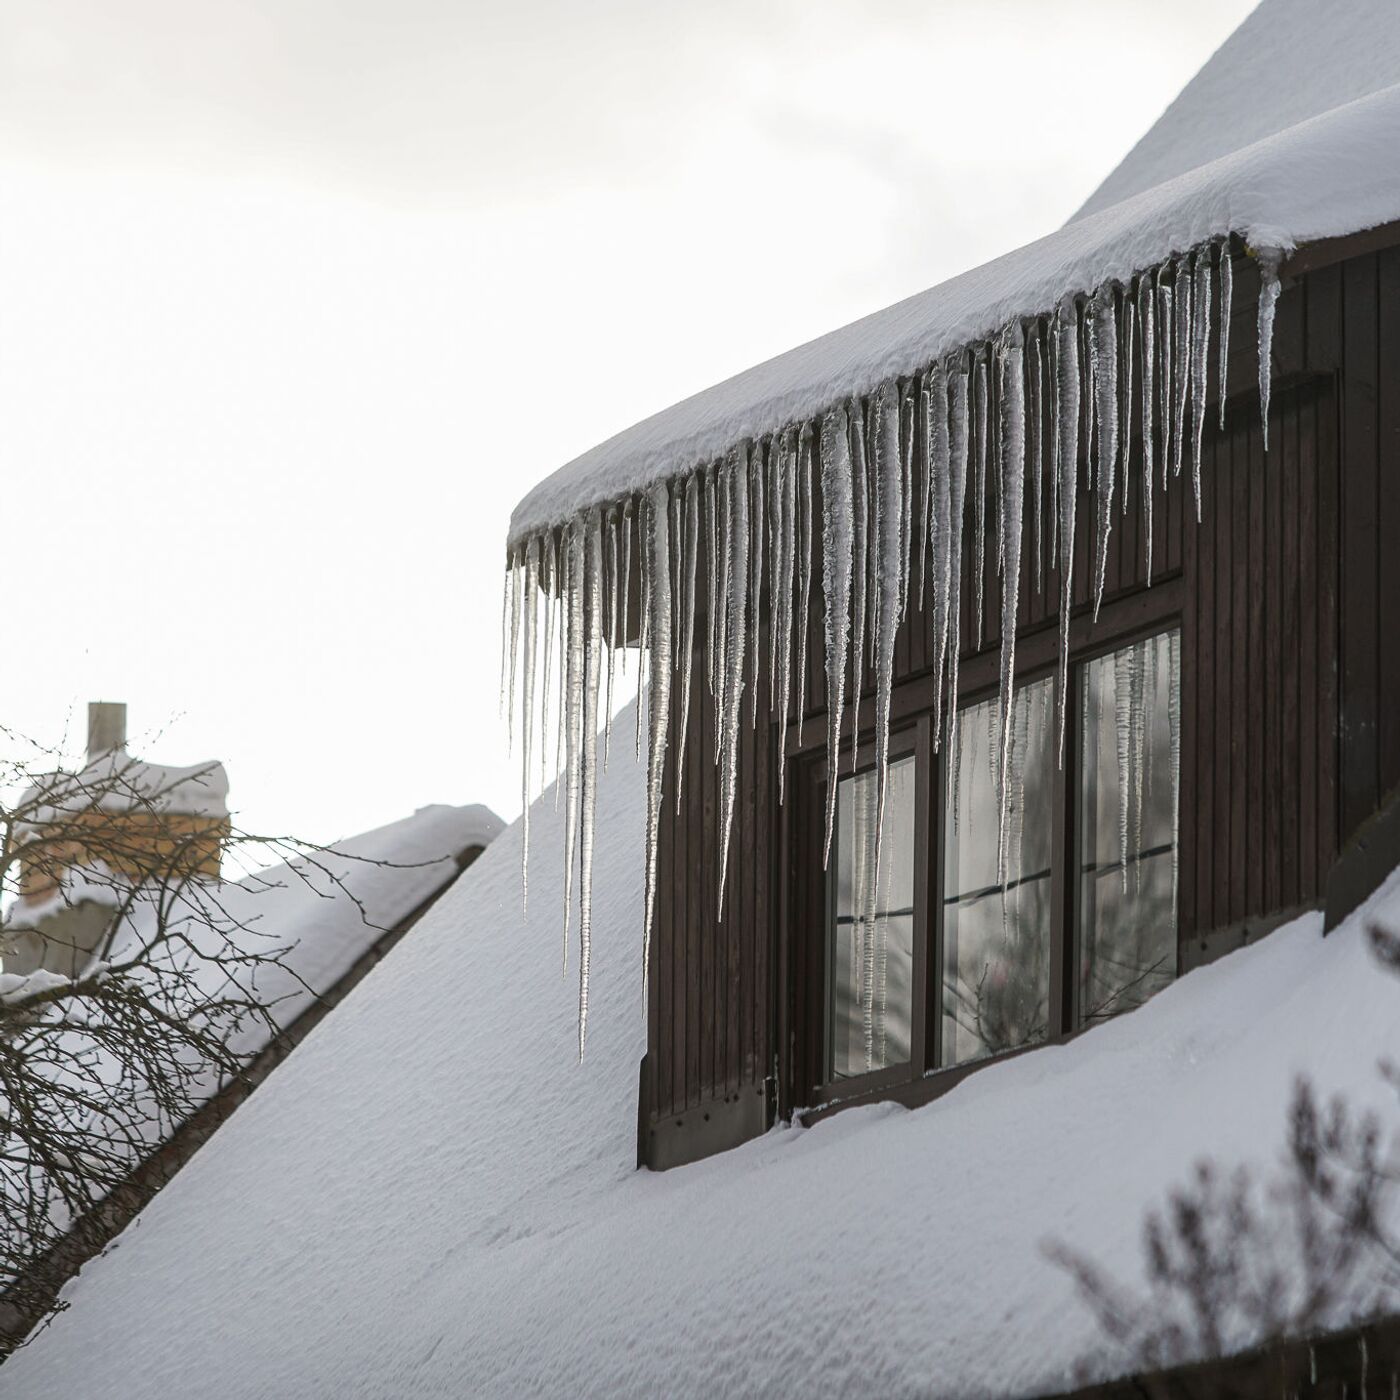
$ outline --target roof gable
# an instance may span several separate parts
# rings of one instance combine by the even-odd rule
[[[1400,81],[1400,13],[1393,0],[1333,0],[1321,7],[1313,0],[1262,0],[1078,211],[1071,223],[1302,122]]]

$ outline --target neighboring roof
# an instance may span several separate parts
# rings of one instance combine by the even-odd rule
[[[1123,1366],[1041,1245],[1060,1238],[1131,1279],[1140,1273],[1142,1215],[1204,1155],[1269,1171],[1278,1164],[1295,1073],[1306,1069],[1323,1095],[1344,1090],[1356,1106],[1394,1107],[1376,1060],[1400,1057],[1400,983],[1376,968],[1363,931],[1368,916],[1400,924],[1400,879],[1324,940],[1316,914],[1181,980],[1142,1009],[1072,1041],[989,1067],[928,1107],[854,1109],[806,1129],[786,1127],[725,1155],[660,1175],[634,1170],[637,1066],[644,1044],[640,968],[643,767],[616,759],[600,783],[589,1056],[577,1064],[576,985],[558,974],[562,871],[538,861],[527,916],[520,913],[520,822],[502,835],[385,962],[262,1087],[117,1242],[65,1291],[71,1307],[0,1369],[0,1397],[219,1400],[277,1396],[611,1395],[1029,1395],[1069,1385],[1079,1362],[1100,1373]],[[531,814],[539,850],[562,844],[564,819],[547,793]]]
[[[1393,0],[1262,0],[1078,211],[1077,220],[1293,125],[1400,82],[1400,11]]]
[[[1159,155],[1124,161],[1124,181],[1138,191],[1024,247],[744,372],[627,429],[561,468],[526,495],[511,517],[510,544],[561,523],[588,506],[612,502],[719,457],[732,445],[811,418],[850,395],[868,393],[888,378],[917,371],[945,353],[985,339],[1013,320],[1049,312],[1065,294],[1085,292],[1227,233],[1241,234],[1251,245],[1284,248],[1400,220],[1400,66],[1390,66],[1400,35],[1400,14],[1391,0],[1345,0],[1334,60],[1293,106],[1280,95],[1230,129],[1248,133],[1245,145],[1220,132],[1210,142],[1196,132],[1227,106],[1205,100],[1247,56],[1251,40],[1229,41],[1217,56],[1230,63],[1176,119],[1164,116]],[[1327,30],[1336,20],[1332,5],[1310,8],[1301,0],[1268,0],[1257,20],[1268,38],[1259,67],[1291,44],[1299,53],[1278,71],[1281,86],[1305,69],[1314,49],[1329,57]],[[1352,51],[1365,48],[1368,28],[1374,32],[1374,61],[1360,64],[1364,78],[1347,76]],[[1246,104],[1267,86],[1267,75],[1250,65]],[[1346,94],[1351,84],[1370,94],[1327,110],[1329,94]],[[1137,190],[1158,168],[1174,172],[1165,182]],[[1388,76],[1391,85],[1370,92],[1366,86]],[[1194,164],[1216,147],[1223,153]]]
[[[112,751],[92,760],[75,773],[57,772],[44,776],[23,793],[18,806],[22,810],[46,801],[49,807],[39,806],[30,814],[31,823],[57,819],[57,815],[69,815],[94,805],[104,811],[125,811],[134,807],[146,812],[227,818],[228,779],[223,765],[215,761],[181,767],[162,765],[137,759],[123,751]]]

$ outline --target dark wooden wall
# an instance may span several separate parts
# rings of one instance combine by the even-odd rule
[[[1217,931],[1320,899],[1329,865],[1400,775],[1400,230],[1306,250],[1287,265],[1277,316],[1268,455],[1263,452],[1255,343],[1258,280],[1253,262],[1237,252],[1225,429],[1217,429],[1216,348],[1212,345],[1200,526],[1196,525],[1189,464],[1154,501],[1152,586],[1146,579],[1139,443],[1134,447],[1126,516],[1116,501],[1101,620],[1091,620],[1094,502],[1082,463],[1071,636],[1075,654],[1088,654],[1128,628],[1175,622],[1182,627],[1181,937],[1184,967]],[[643,1066],[640,1109],[641,1157],[656,1166],[689,1160],[761,1132],[775,1111],[778,1040],[794,1036],[794,984],[817,975],[824,916],[809,830],[819,790],[811,775],[826,747],[820,573],[813,577],[804,726],[798,738],[794,696],[787,734],[788,802],[777,804],[779,734],[771,713],[764,646],[757,728],[749,725],[746,695],[739,791],[723,921],[716,916],[719,802],[714,710],[698,648],[689,732],[667,760],[666,791],[674,795],[675,763],[687,765],[680,813],[671,798],[662,830],[648,1056]],[[963,698],[995,689],[999,640],[995,472],[989,460],[983,642],[976,639],[970,472],[961,623]],[[1050,565],[1051,500],[1043,499],[1044,578],[1037,588],[1034,530],[1028,508],[1017,643],[1018,681],[1053,669],[1057,650],[1058,574]],[[896,645],[895,725],[927,712],[932,702],[930,627],[916,592]],[[873,723],[874,675],[866,668],[860,729]],[[680,728],[678,686],[671,725]]]

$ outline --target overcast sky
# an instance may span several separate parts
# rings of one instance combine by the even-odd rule
[[[136,749],[166,763],[223,759],[246,824],[326,839],[390,821],[429,801],[486,801],[507,818],[519,811],[518,778],[496,712],[501,567],[509,509],[531,484],[601,438],[728,374],[1047,232],[1065,220],[1251,7],[1248,0],[1005,0],[972,4],[725,0],[696,3],[416,0],[0,0],[0,510],[7,568],[0,725],[80,749],[88,699],[127,700]]]

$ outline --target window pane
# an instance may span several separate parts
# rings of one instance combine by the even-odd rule
[[[1090,662],[1084,667],[1080,812],[1080,1021],[1089,1024],[1137,1006],[1174,978],[1177,958],[1176,939],[1180,633],[1173,630]]]
[[[1043,1040],[1048,1033],[1054,719],[1053,684],[1048,679],[1023,687],[1014,694],[1004,877],[998,870],[999,818],[997,759],[1000,701],[992,700],[960,711],[950,773],[945,839],[941,1065],[950,1066]]]
[[[889,764],[885,820],[876,872],[877,779],[874,772],[861,773],[839,782],[835,862],[836,878],[834,920],[831,945],[829,1003],[829,1072],[833,1079],[862,1074],[909,1061],[911,1054],[913,931],[915,761],[911,756]]]

